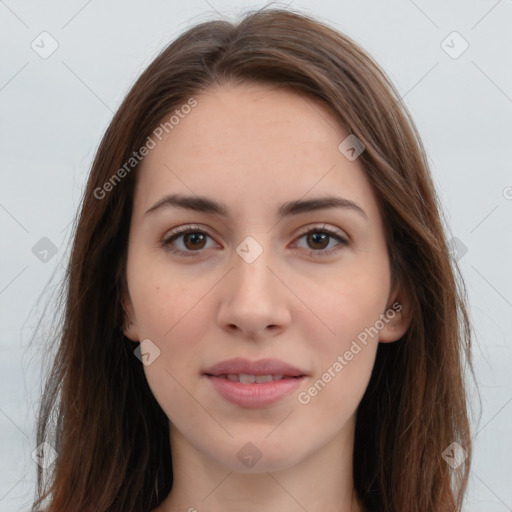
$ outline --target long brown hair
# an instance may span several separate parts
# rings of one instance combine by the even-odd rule
[[[39,412],[37,442],[52,444],[59,456],[47,470],[38,467],[38,486],[35,507],[45,502],[47,512],[149,512],[165,499],[173,483],[168,420],[153,396],[131,342],[122,333],[125,317],[121,300],[126,289],[125,267],[136,170],[127,168],[125,163],[141,148],[164,117],[214,84],[259,82],[288,88],[326,103],[345,128],[366,146],[359,158],[378,199],[385,226],[393,280],[400,282],[410,298],[413,322],[404,337],[395,343],[379,344],[374,370],[357,414],[353,467],[355,488],[367,512],[459,512],[467,484],[472,454],[464,364],[473,372],[470,354],[471,332],[463,279],[449,252],[440,204],[430,174],[426,154],[415,126],[393,85],[377,64],[351,39],[300,11],[262,8],[235,23],[218,20],[203,22],[189,29],[162,51],[135,83],[116,113],[101,142],[90,173],[74,234],[72,251],[66,275],[65,306],[54,362],[47,378]],[[453,470],[441,454],[453,442],[458,442],[469,455],[463,464]],[[121,179],[111,179],[125,165]]]

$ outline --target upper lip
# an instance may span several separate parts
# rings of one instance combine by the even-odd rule
[[[293,377],[304,376],[305,372],[283,361],[276,359],[268,358],[252,361],[242,358],[236,358],[220,362],[206,369],[203,374],[215,376],[234,374],[265,375],[280,375]]]

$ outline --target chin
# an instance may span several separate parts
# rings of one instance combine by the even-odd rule
[[[229,470],[238,473],[252,473],[275,472],[288,469],[299,463],[299,462],[308,455],[299,453],[296,446],[283,447],[264,439],[260,440],[251,441],[246,438],[242,441],[235,443],[234,452],[231,450],[220,453],[212,453],[210,455]]]

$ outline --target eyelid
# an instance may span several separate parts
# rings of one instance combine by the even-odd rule
[[[201,226],[197,224],[187,224],[185,225],[178,226],[166,232],[164,236],[164,240],[169,238],[177,234],[185,233],[189,231],[201,231],[208,232],[209,235],[208,229]]]
[[[329,226],[325,223],[317,223],[319,224],[310,225],[306,226],[300,230],[296,237],[296,238],[315,230],[321,231],[325,231],[334,236],[337,236],[349,242],[350,238],[346,233],[338,228]]]

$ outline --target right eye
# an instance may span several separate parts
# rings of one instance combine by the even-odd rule
[[[211,238],[208,233],[197,226],[181,226],[168,233],[162,242],[162,244],[166,249],[175,254],[187,257],[194,257],[202,254],[202,249],[205,249],[204,244],[207,237]],[[184,248],[177,248],[173,245],[175,241],[181,238],[184,238],[181,242]]]

